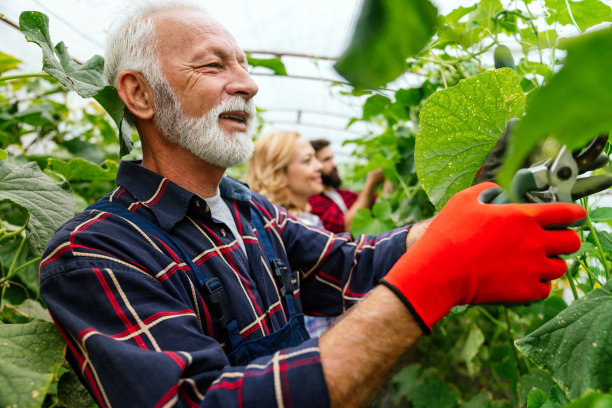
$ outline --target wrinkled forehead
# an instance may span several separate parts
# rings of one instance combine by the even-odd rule
[[[155,25],[159,50],[162,55],[181,53],[186,54],[195,54],[204,51],[213,49],[217,52],[223,51],[229,54],[235,54],[243,59],[243,53],[231,33],[217,21],[203,12],[191,9],[182,9],[178,8],[154,13],[149,16]]]

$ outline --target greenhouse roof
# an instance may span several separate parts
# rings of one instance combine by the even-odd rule
[[[262,67],[253,68],[252,73],[259,86],[259,94],[254,99],[265,120],[264,131],[285,129],[298,131],[309,139],[324,137],[331,140],[339,155],[343,157],[341,144],[344,140],[358,137],[368,132],[364,125],[357,123],[347,130],[346,126],[351,117],[361,115],[361,100],[342,95],[341,91],[351,89],[344,86],[331,86],[333,81],[343,80],[333,69],[334,58],[340,54],[350,37],[352,23],[358,11],[359,0],[311,0],[307,1],[251,0],[226,0],[222,1],[205,1],[204,8],[230,30],[243,49],[258,58],[281,57],[289,76],[272,75],[270,70]],[[85,61],[95,54],[103,55],[104,42],[109,24],[117,16],[125,2],[117,0],[57,0],[50,2],[38,0],[5,1],[0,11],[8,20],[18,24],[20,12],[27,10],[41,11],[49,17],[51,38],[54,43],[64,41],[73,57],[79,61]],[[0,35],[3,39],[0,50],[23,61],[22,69],[27,72],[40,71],[42,64],[41,50],[36,44],[26,42],[24,36],[15,28],[7,24],[0,24]],[[305,58],[301,55],[315,56],[319,59]]]

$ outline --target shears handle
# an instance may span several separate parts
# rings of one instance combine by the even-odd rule
[[[527,192],[535,190],[538,188],[535,178],[532,172],[527,169],[519,169],[515,174],[511,182],[510,187],[511,194],[510,196],[500,188],[494,188],[483,191],[479,197],[479,202],[490,204],[508,204],[514,202],[511,198],[521,199]]]
[[[512,192],[512,197],[520,198],[524,197],[526,193],[537,189],[537,184],[533,173],[527,169],[519,169],[513,178],[510,185],[510,189]],[[479,199],[480,202],[488,204],[507,204],[515,202],[511,200],[511,197],[499,187],[495,187],[484,191],[480,194]],[[568,227],[578,227],[584,224],[586,219],[584,218],[568,224],[559,224],[549,225],[545,228],[548,230],[553,230],[564,229]]]

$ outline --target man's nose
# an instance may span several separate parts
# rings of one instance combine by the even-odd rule
[[[245,68],[241,66],[234,67],[232,74],[232,79],[230,83],[226,87],[228,93],[232,95],[240,96],[247,100],[251,99],[253,97],[257,94],[258,90],[258,86],[250,75]]]

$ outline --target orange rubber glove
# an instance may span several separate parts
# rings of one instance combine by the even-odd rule
[[[581,244],[577,232],[566,229],[546,230],[546,226],[553,227],[570,223],[587,216],[582,206],[568,203],[532,204],[488,204],[480,202],[479,196],[483,191],[498,186],[494,183],[486,182],[471,187],[453,196],[431,223],[423,235],[397,262],[381,282],[395,292],[420,322],[425,332],[429,333],[433,325],[449,312],[454,305],[492,303],[497,302],[520,303],[546,298],[550,292],[550,280],[560,278],[566,272],[566,262],[555,255],[577,252]]]

